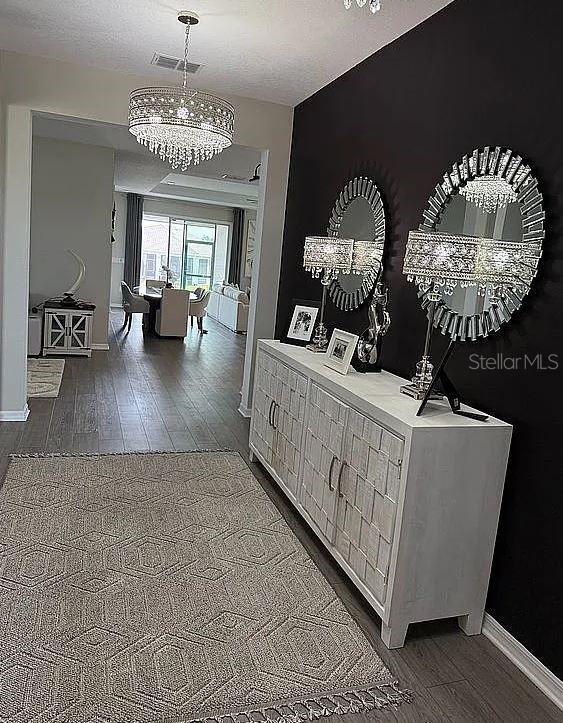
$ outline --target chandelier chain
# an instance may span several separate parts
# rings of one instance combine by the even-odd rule
[[[190,32],[191,24],[187,22],[185,30],[184,55],[183,80],[183,85],[184,91],[187,87],[188,83],[188,56],[189,52]]]

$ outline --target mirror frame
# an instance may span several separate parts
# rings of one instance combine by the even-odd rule
[[[375,229],[374,243],[381,247],[381,260],[378,267],[374,267],[365,274],[361,287],[354,292],[347,292],[341,286],[338,280],[333,280],[328,288],[329,295],[335,305],[342,311],[352,311],[362,305],[373,291],[382,271],[386,224],[383,203],[378,187],[372,179],[360,176],[352,179],[344,187],[340,193],[331,212],[327,234],[331,237],[337,237],[343,220],[344,215],[351,203],[358,198],[364,198],[369,205],[373,214]]]
[[[545,236],[543,198],[531,169],[520,156],[507,148],[487,146],[481,149],[475,149],[470,156],[464,155],[436,186],[423,215],[423,220],[419,227],[420,231],[436,231],[443,214],[452,198],[466,182],[483,175],[495,175],[507,181],[516,193],[522,217],[523,242],[530,243],[534,258],[533,279],[536,275]],[[499,330],[502,325],[510,320],[514,312],[519,309],[530,288],[532,281],[526,290],[508,291],[505,298],[500,300],[499,304],[480,314],[472,315],[461,314],[449,308],[444,300],[437,302],[433,326],[456,341],[475,340],[480,337],[485,337]],[[428,309],[430,302],[427,292],[419,292],[423,308]]]

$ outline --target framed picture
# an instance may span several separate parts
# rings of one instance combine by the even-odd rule
[[[347,332],[339,329],[335,329],[331,337],[324,362],[325,365],[345,375],[348,371],[352,357],[359,339],[359,336]]]
[[[320,308],[320,304],[310,301],[294,299],[291,306],[292,310],[290,316],[286,334],[283,340],[284,342],[297,345],[307,345],[311,340]]]
[[[245,270],[245,276],[251,279],[252,275],[255,247],[256,219],[248,219],[247,223],[246,234]]]

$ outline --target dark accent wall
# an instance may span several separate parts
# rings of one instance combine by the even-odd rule
[[[401,274],[407,231],[418,227],[427,199],[442,175],[458,158],[478,147],[500,145],[513,149],[530,163],[541,183],[547,214],[547,236],[539,274],[524,305],[509,326],[490,340],[460,345],[448,368],[465,401],[515,425],[487,609],[501,624],[559,676],[563,678],[563,425],[561,421],[563,394],[563,371],[532,370],[471,370],[470,354],[513,357],[544,355],[557,354],[563,366],[563,243],[561,219],[563,212],[563,46],[561,39],[563,4],[558,0],[458,0],[314,95],[296,109],[283,252],[277,328],[278,338],[285,324],[292,298],[320,298],[321,287],[300,268],[304,236],[325,232],[330,209],[342,185],[356,174],[367,174],[377,181],[385,201],[388,221],[388,251],[385,276],[389,285],[392,325],[384,345],[383,368],[410,377],[422,350],[426,322],[414,288]],[[366,307],[352,313],[339,313],[329,301],[327,317],[330,324],[359,333],[367,324]],[[435,357],[443,347],[446,339],[435,333]],[[365,21],[376,24],[379,18],[366,16]]]

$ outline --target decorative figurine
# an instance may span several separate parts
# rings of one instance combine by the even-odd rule
[[[382,339],[388,330],[391,322],[389,313],[387,309],[388,299],[388,289],[382,282],[378,282],[370,305],[368,310],[369,326],[361,335],[357,346],[357,359],[353,367],[361,373],[370,372],[381,372],[380,362]]]

